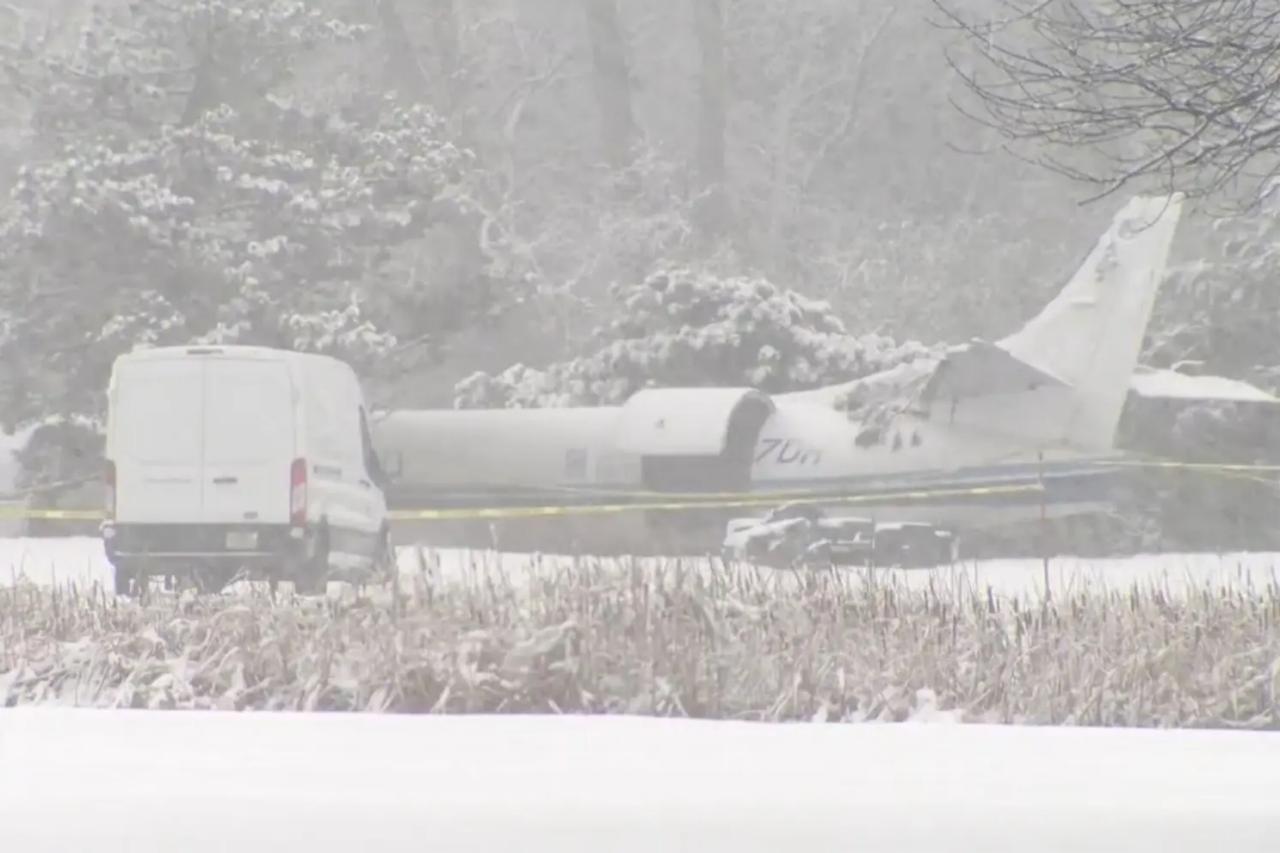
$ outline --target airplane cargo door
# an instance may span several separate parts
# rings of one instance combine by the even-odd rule
[[[744,491],[750,489],[753,457],[761,428],[773,411],[771,403],[761,396],[741,392],[733,396],[722,395],[723,399],[711,399],[712,406],[704,402],[701,407],[682,405],[685,401],[673,396],[666,409],[658,408],[666,401],[654,394],[656,412],[647,413],[654,423],[664,425],[685,417],[692,421],[691,440],[685,443],[655,436],[648,446],[640,445],[642,480],[647,489],[663,492],[725,492]]]
[[[203,393],[203,363],[194,359],[156,359],[122,363],[116,380],[112,400],[114,452],[116,470],[117,520],[126,523],[181,523],[200,519],[203,507],[202,469]]]
[[[752,463],[761,428],[775,410],[769,397],[751,388],[663,388],[638,391],[624,404],[616,441],[619,450],[640,457],[641,481],[646,490],[665,493],[740,493],[751,489]],[[661,553],[704,553],[708,542],[718,543],[733,509],[708,507],[677,512],[646,513],[645,520],[651,545]]]
[[[204,387],[204,521],[208,523],[234,523],[241,522],[287,524],[289,520],[290,492],[290,467],[295,455],[294,389],[287,364],[281,361],[214,357],[205,360]]]

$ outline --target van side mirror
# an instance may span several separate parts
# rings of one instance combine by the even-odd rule
[[[379,458],[376,453],[371,450],[366,456],[366,467],[371,478],[375,485],[380,488],[384,488],[388,482],[387,474],[381,463]]]
[[[374,447],[365,412],[361,408],[360,415],[360,426],[363,462],[367,473],[375,485],[382,490],[387,484],[388,478]]]

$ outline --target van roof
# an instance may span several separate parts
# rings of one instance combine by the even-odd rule
[[[264,360],[306,361],[311,362],[323,361],[332,364],[339,364],[349,368],[346,362],[326,355],[261,346],[243,345],[193,345],[150,347],[137,349],[119,356],[117,360],[149,360],[222,355]]]

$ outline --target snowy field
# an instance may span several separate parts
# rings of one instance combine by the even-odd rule
[[[621,713],[326,713],[75,709],[38,702],[0,710],[0,850],[325,852],[331,850],[711,851],[1069,851],[1272,851],[1280,832],[1280,732],[1169,726],[987,725],[981,685],[954,702],[975,716],[918,702],[904,722],[851,724],[695,720]],[[1097,683],[1111,691],[1110,705],[1171,689],[1170,708],[1209,706],[1206,719],[1231,719],[1219,705],[1252,700],[1246,686],[1275,675],[1274,646],[1230,609],[1215,625],[1251,641],[1219,653],[1203,644],[1169,644],[1159,662],[1177,683],[1150,677],[1154,659],[1140,638],[1130,653],[1112,641],[1109,656],[1040,655],[1036,650],[1094,624],[1064,612],[1065,635],[1048,619],[1027,647],[992,647],[964,621],[954,658],[930,664],[912,630],[884,633],[890,651],[862,667],[846,655],[854,687],[935,667],[941,673],[993,654],[987,678],[1018,670],[1033,674],[1005,684],[1014,719],[1028,706],[1023,681],[1033,693],[1075,678],[1084,707]],[[1206,586],[1274,594],[1280,554],[1150,555],[1126,560],[1053,560],[1049,572],[1054,591],[1160,589],[1172,596]],[[401,578],[411,590],[420,580],[502,590],[579,573],[626,573],[664,566],[670,579],[675,560],[608,560],[402,548]],[[153,646],[118,645],[121,665],[84,666],[73,642],[32,648],[28,665],[48,668],[50,684],[91,686],[109,678],[143,685],[154,671],[205,673],[207,694],[223,690],[218,660],[244,675],[221,641],[239,636],[235,620],[214,620],[219,639],[205,657],[188,645],[155,662]],[[111,574],[97,540],[0,539],[0,582],[111,587]],[[384,680],[431,672],[428,682],[466,690],[449,667],[461,660],[448,644],[417,650],[405,634],[403,667],[389,667],[380,630],[360,629],[363,609],[336,609],[329,622],[355,655],[334,664]],[[909,585],[946,584],[1016,596],[1040,594],[1044,578],[1039,560],[1003,560],[921,570],[876,573]],[[719,621],[746,633],[722,635],[719,652],[748,685],[760,674],[744,666],[800,647],[787,636],[768,647],[756,621]],[[594,631],[594,668],[645,661],[646,646],[624,631]],[[798,574],[687,559],[680,564],[715,580],[735,571],[794,584]],[[1160,642],[1150,598],[1135,615],[1126,607],[1099,627],[1146,626],[1136,637]],[[324,629],[318,645],[297,634],[292,669],[307,683],[318,652],[331,653]],[[292,617],[270,606],[253,611],[237,602],[224,612],[257,613],[266,634]],[[854,620],[824,642],[845,649],[875,620]],[[542,681],[530,674],[512,695],[534,695]],[[160,614],[165,633],[183,620]],[[1258,666],[1231,668],[1246,656]]]
[[[1280,828],[1280,738],[1268,733],[904,724],[832,726],[718,722],[608,716],[471,716],[109,711],[19,708],[0,712],[0,836],[7,851],[292,851],[408,850],[634,851],[940,851],[1217,851],[1274,851]]]
[[[1280,553],[1243,552],[1218,554],[1157,554],[1108,559],[1060,557],[1049,560],[1048,582],[1054,595],[1105,590],[1126,592],[1136,586],[1144,590],[1158,589],[1170,595],[1207,588],[1259,592],[1280,583]],[[401,576],[406,589],[418,575],[434,585],[482,583],[490,577],[517,586],[537,579],[550,580],[574,571],[623,571],[664,563],[719,576],[726,572],[747,572],[785,584],[798,580],[798,573],[747,566],[725,566],[717,560],[645,558],[630,560],[576,558],[567,556],[436,549],[411,546],[399,548]],[[89,537],[53,539],[0,539],[0,586],[20,582],[62,587],[72,583],[87,589],[96,584],[107,590],[113,589],[112,573],[98,540]],[[1045,574],[1042,561],[1035,559],[1006,559],[956,563],[930,570],[876,570],[876,578],[889,578],[911,587],[950,587],[960,591],[987,590],[1006,596],[1037,597],[1044,592]],[[851,578],[866,577],[861,569],[842,569]]]

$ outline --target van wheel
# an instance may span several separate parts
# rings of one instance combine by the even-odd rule
[[[114,591],[116,595],[125,596],[129,596],[132,591],[132,583],[136,578],[138,574],[135,567],[125,563],[113,565],[113,573]]]
[[[374,563],[374,573],[378,582],[396,584],[399,578],[399,572],[396,548],[388,528],[383,528],[380,537],[380,541]]]
[[[317,529],[314,553],[312,557],[298,565],[293,578],[295,591],[301,595],[312,595],[323,594],[327,589],[327,575],[329,567],[329,534],[327,526],[323,524]]]

